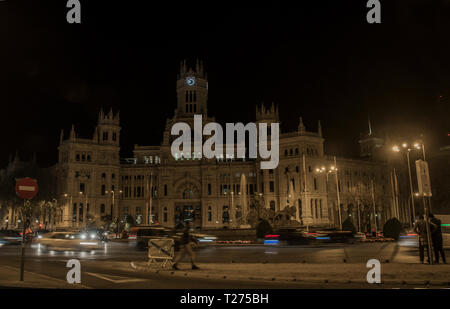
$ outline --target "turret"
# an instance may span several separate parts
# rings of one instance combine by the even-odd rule
[[[108,144],[119,145],[120,125],[120,116],[118,111],[115,115],[112,108],[111,108],[108,114],[105,114],[101,108],[98,119],[98,124],[96,128],[94,133],[93,140],[101,144]]]
[[[195,66],[189,68],[185,61],[182,61],[180,65],[180,73],[178,74],[177,87],[177,103],[176,116],[182,118],[190,118],[197,113],[207,117],[207,109],[208,87],[207,76],[204,71],[203,64],[200,60],[197,60]]]
[[[273,102],[270,107],[266,107],[263,102],[260,106],[256,106],[256,121],[259,122],[264,122],[268,123],[277,122],[279,121],[278,106],[276,106]]]
[[[299,117],[299,122],[298,131],[303,133],[304,131],[305,133],[306,129],[304,125],[302,117]]]
[[[70,139],[75,139],[76,137],[75,128],[74,130],[74,126],[73,123],[71,128],[70,135]]]

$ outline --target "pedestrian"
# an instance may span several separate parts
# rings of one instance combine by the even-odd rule
[[[443,248],[443,239],[441,225],[441,220],[437,218],[432,214],[429,215],[430,221],[435,227],[434,233],[431,234],[432,238],[432,242],[434,251],[435,259],[436,264],[439,264],[439,254],[441,255],[443,263],[446,264],[446,261],[445,252]]]
[[[190,233],[190,223],[191,222],[187,221],[185,227],[182,237],[180,241],[180,250],[174,261],[173,268],[173,269],[178,270],[180,269],[177,266],[178,262],[187,254],[189,255],[193,271],[200,268],[196,266],[194,262],[195,256],[192,247],[194,243],[198,243],[198,242]]]
[[[424,251],[426,248],[427,254],[427,259],[428,259],[427,263],[431,263],[430,253],[428,247],[428,235],[426,226],[426,222],[423,215],[420,215],[416,221],[415,224],[414,231],[418,234],[419,238],[419,250],[420,260],[423,265],[424,261]],[[430,228],[431,234],[434,230],[434,225],[430,223]]]

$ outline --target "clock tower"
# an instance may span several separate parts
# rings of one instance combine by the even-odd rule
[[[195,69],[187,66],[186,61],[181,62],[180,72],[177,79],[177,108],[175,114],[176,118],[193,118],[193,115],[202,115],[203,117],[207,117],[207,108],[208,86],[207,77],[204,71],[202,62],[197,60],[196,63]]]

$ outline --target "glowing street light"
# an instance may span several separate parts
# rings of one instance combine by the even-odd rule
[[[415,210],[414,197],[412,180],[410,162],[410,153],[411,149],[409,147],[406,152],[408,168],[409,177],[410,187],[410,199],[412,207],[413,215],[413,221],[416,215]],[[396,145],[394,146],[393,146],[392,150],[396,152],[400,152],[400,148]],[[406,149],[408,146],[405,142],[404,144],[403,142],[402,147]],[[410,223],[412,227],[412,221],[410,217]],[[409,218],[411,215],[410,213]]]
[[[340,228],[342,231],[342,221],[340,197],[339,187],[338,174],[338,170],[336,167],[336,158],[334,155],[334,165],[330,167],[331,168],[327,171],[324,165],[320,168],[316,168],[316,172],[321,173],[325,173],[326,177],[327,185],[327,195],[328,193],[328,174],[334,173],[335,175],[336,186],[337,198],[338,207],[339,223]]]

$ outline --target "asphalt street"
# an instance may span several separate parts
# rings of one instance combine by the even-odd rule
[[[348,284],[344,286],[336,284],[289,282],[240,281],[212,279],[173,277],[151,273],[141,273],[131,270],[104,268],[104,262],[120,262],[147,261],[146,251],[137,251],[133,242],[109,242],[100,250],[89,252],[53,252],[44,253],[37,248],[27,247],[25,269],[30,272],[41,274],[56,279],[65,280],[68,269],[65,264],[71,259],[80,259],[82,270],[82,285],[91,288],[149,288],[156,289],[177,288],[181,289],[190,288],[237,288],[242,289],[277,288],[361,288],[357,284]],[[212,246],[196,249],[197,260],[200,263],[296,263],[300,262],[317,263],[365,262],[373,258],[381,260],[389,260],[396,253],[388,243],[376,243],[374,244],[357,244],[353,245],[337,244],[326,244],[314,246],[301,246],[291,247],[269,246]],[[2,246],[0,250],[0,265],[15,267],[20,267],[20,246]],[[411,254],[414,254],[415,247],[411,247]]]

